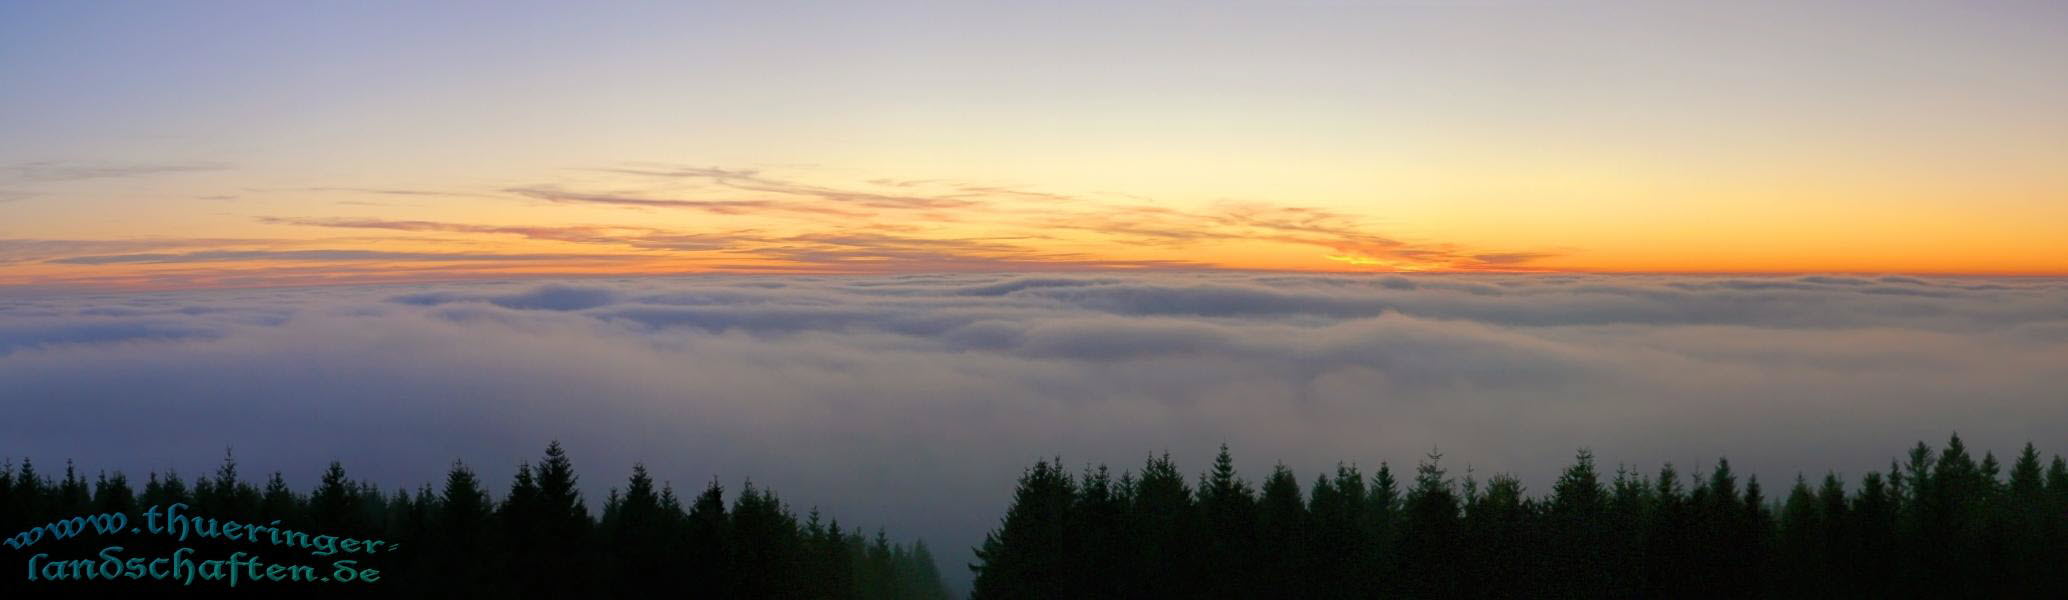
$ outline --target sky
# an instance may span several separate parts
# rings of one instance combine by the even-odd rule
[[[0,2],[0,295],[642,274],[1125,271],[2068,274],[2068,48],[2068,6],[2058,2],[1332,2],[572,3]]]

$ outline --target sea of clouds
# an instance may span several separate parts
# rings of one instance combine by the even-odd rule
[[[966,578],[967,551],[1001,515],[1018,472],[1039,457],[1135,468],[1148,453],[1169,451],[1187,470],[1200,471],[1223,442],[1253,479],[1281,461],[1308,478],[1340,461],[1408,466],[1436,448],[1456,474],[1514,473],[1539,492],[1578,447],[1649,472],[1672,460],[1685,471],[1724,455],[1779,493],[1795,475],[1880,469],[1916,440],[1940,441],[1956,431],[1973,446],[2006,455],[2028,440],[2068,453],[2068,280],[2027,278],[1566,276],[1560,275],[1321,276],[1247,273],[828,277],[720,276],[506,282],[0,298],[0,455],[34,458],[47,472],[69,458],[88,470],[207,472],[233,446],[247,475],[280,470],[305,490],[329,459],[389,488],[435,482],[452,459],[472,464],[501,492],[516,466],[556,438],[569,448],[594,504],[639,461],[686,494],[716,478],[735,491],[744,478],[777,490],[800,511],[816,505],[845,523],[927,538],[951,578]]]

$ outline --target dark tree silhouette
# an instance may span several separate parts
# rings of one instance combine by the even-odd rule
[[[1852,487],[1837,473],[1797,478],[1778,499],[1770,499],[1757,478],[1741,478],[1724,459],[1692,479],[1667,464],[1652,478],[1623,466],[1605,483],[1591,454],[1583,449],[1542,498],[1532,498],[1512,475],[1452,477],[1432,452],[1401,494],[1385,466],[1368,480],[1347,462],[1314,480],[1305,497],[1293,471],[1280,465],[1251,493],[1224,449],[1193,495],[1191,519],[1172,519],[1187,506],[1171,493],[1176,467],[1168,457],[1152,458],[1139,477],[1095,471],[1075,483],[1046,460],[1024,474],[1006,518],[979,551],[977,597],[1113,597],[1111,564],[1134,557],[1119,573],[1121,597],[1157,596],[1149,582],[1190,581],[1204,584],[1176,589],[1198,597],[1307,598],[1340,597],[1561,597],[1594,598],[1773,597],[2062,597],[2068,589],[2059,566],[2068,560],[2068,461],[2044,461],[2029,444],[2006,469],[1986,452],[1978,461],[1956,436],[1939,452],[1921,443],[1887,472],[1867,472]],[[1170,553],[1171,540],[1191,540],[1197,552]],[[1228,540],[1252,540],[1252,551],[1229,546]],[[1229,513],[1236,506],[1249,506],[1249,519]],[[1100,506],[1128,506],[1130,510],[1098,512]]]
[[[1240,477],[1224,444],[1216,458],[1212,470],[1200,476],[1197,503],[1206,539],[1199,559],[1214,565],[1225,565],[1227,569],[1211,575],[1203,592],[1206,597],[1247,598],[1258,596],[1262,589],[1256,573],[1256,497],[1251,485]]]
[[[1310,519],[1295,473],[1280,463],[1265,480],[1258,508],[1256,536],[1258,540],[1258,582],[1261,587],[1260,596],[1297,597],[1311,597],[1310,582],[1305,576],[1310,559],[1308,553],[1314,544],[1309,539]]]
[[[171,503],[186,503],[183,515],[275,525],[296,531],[383,540],[391,549],[376,557],[360,556],[362,567],[378,567],[383,576],[377,585],[362,587],[243,580],[234,590],[221,582],[188,586],[165,581],[52,582],[0,576],[0,599],[74,594],[192,597],[236,596],[321,598],[381,595],[405,598],[534,597],[648,597],[658,590],[678,590],[693,597],[824,598],[868,600],[900,598],[947,599],[933,553],[921,542],[897,543],[881,530],[872,539],[842,530],[837,521],[821,528],[816,515],[803,524],[771,493],[749,486],[729,512],[716,481],[686,509],[667,484],[658,485],[642,465],[635,465],[625,488],[612,492],[598,521],[581,501],[573,465],[558,444],[552,444],[537,467],[522,465],[502,503],[495,502],[471,469],[454,462],[439,489],[427,485],[386,494],[368,482],[354,482],[340,463],[332,462],[308,495],[295,492],[277,472],[260,488],[239,479],[234,459],[227,456],[215,475],[197,480],[191,489],[176,473],[150,474],[139,491],[119,472],[99,474],[90,483],[74,466],[55,482],[29,462],[0,461],[0,537],[88,513],[122,512],[142,526],[144,508],[157,507],[161,526]],[[192,547],[196,562],[255,550],[270,563],[319,565],[322,576],[331,573],[327,560],[265,544],[220,539],[211,525],[206,533],[184,540],[138,534],[112,540],[96,536],[40,541],[34,551],[66,559],[91,557],[114,541],[131,556],[168,556],[181,547]],[[0,546],[0,554],[28,557]]]
[[[997,530],[988,535],[977,556],[981,566],[971,566],[977,573],[972,598],[987,600],[1013,598],[1061,598],[1079,590],[1084,583],[1070,572],[1079,565],[1073,564],[1073,505],[1076,501],[1075,485],[1057,462],[1039,461],[1022,475],[1014,493],[1014,500]]]

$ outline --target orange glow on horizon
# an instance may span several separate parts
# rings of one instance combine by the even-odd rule
[[[49,289],[171,289],[524,277],[701,274],[818,274],[1219,269],[1343,273],[1885,273],[2068,276],[2068,242],[2044,218],[2016,221],[1943,209],[1848,211],[1832,201],[1728,205],[1753,192],[1719,187],[1679,204],[1613,212],[1599,208],[1622,200],[1538,207],[1486,200],[1365,205],[1325,195],[1314,202],[1160,200],[1133,194],[1073,191],[937,178],[913,181],[841,177],[806,169],[775,172],[639,164],[547,186],[497,186],[414,205],[372,200],[382,194],[321,191],[215,213],[136,211],[142,222],[180,221],[190,237],[134,237],[134,230],[66,213],[42,214],[50,233],[0,240],[0,285]]]

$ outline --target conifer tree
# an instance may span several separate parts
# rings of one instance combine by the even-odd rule
[[[118,471],[112,474],[100,473],[94,487],[94,513],[116,513],[133,514],[136,510],[136,496],[124,475]]]
[[[1832,591],[1826,588],[1830,571],[1823,562],[1834,550],[1826,545],[1827,527],[1819,500],[1804,478],[1799,473],[1784,502],[1780,518],[1780,550],[1779,565],[1782,570],[1779,586],[1785,595],[1828,595]]]
[[[1204,569],[1199,573],[1208,580],[1203,592],[1209,597],[1252,598],[1262,593],[1263,588],[1256,572],[1256,499],[1254,489],[1237,474],[1227,447],[1223,444],[1209,473],[1201,474],[1198,492],[1198,505],[1208,539],[1199,559],[1218,568]]]
[[[0,535],[12,535],[12,533],[23,529],[22,525],[30,516],[21,504],[21,498],[16,489],[15,483],[14,466],[10,460],[0,460]]]
[[[1844,585],[1861,569],[1856,562],[1861,551],[1854,541],[1855,531],[1843,480],[1836,472],[1827,472],[1817,491],[1818,513],[1823,532],[1820,544],[1827,552],[1816,564],[1828,573],[1844,574],[1844,577],[1826,577],[1827,587],[1835,593],[1849,587]]]
[[[730,531],[732,537],[730,546],[734,591],[743,597],[774,598],[793,598],[801,596],[803,586],[798,580],[796,567],[802,554],[802,546],[796,522],[773,493],[758,489],[749,481],[743,487],[732,508]]]
[[[197,479],[195,486],[195,501],[197,510],[214,515],[248,515],[257,510],[261,499],[260,491],[249,483],[240,480],[233,452],[226,447],[223,460],[214,477]]]
[[[1417,597],[1455,596],[1459,593],[1460,576],[1459,552],[1456,544],[1459,537],[1459,502],[1453,481],[1441,465],[1441,454],[1433,450],[1418,467],[1415,479],[1405,498],[1403,534],[1400,553],[1403,560],[1399,575],[1400,594]]]
[[[1848,527],[1852,534],[1853,562],[1857,567],[1854,589],[1860,590],[1864,596],[1888,597],[1896,593],[1895,568],[1901,548],[1897,548],[1900,513],[1899,495],[1881,472],[1869,472],[1862,477],[1859,493],[1850,501]],[[1900,479],[1894,470],[1891,478]]]
[[[1606,553],[1612,542],[1608,535],[1610,531],[1604,524],[1607,508],[1607,490],[1602,486],[1591,450],[1583,448],[1576,452],[1574,463],[1565,469],[1553,486],[1548,505],[1546,524],[1548,533],[1563,542],[1546,549],[1551,568],[1566,575],[1557,579],[1556,588],[1546,592],[1556,596],[1583,598],[1602,597],[1610,592],[1610,571]]]
[[[24,457],[14,480],[14,508],[22,517],[16,521],[20,524],[35,523],[44,520],[49,514],[46,506],[49,490],[52,486],[34,467],[32,459]]]
[[[1308,541],[1312,546],[1308,568],[1315,588],[1322,593],[1331,590],[1353,591],[1370,589],[1377,584],[1372,575],[1365,512],[1370,502],[1362,473],[1353,465],[1339,462],[1333,476],[1323,475],[1318,477],[1309,496],[1308,512],[1311,526]]]
[[[980,600],[1023,598],[1057,598],[1072,597],[1070,569],[1075,566],[1072,560],[1072,512],[1075,496],[1071,479],[1060,467],[1058,458],[1055,464],[1043,459],[1023,473],[1017,485],[1012,502],[998,528],[990,533],[976,553],[978,562],[971,566],[976,576],[972,598]]]
[[[1211,580],[1204,592],[1217,598],[1253,598],[1262,592],[1255,569],[1257,502],[1253,488],[1235,472],[1235,459],[1228,457],[1228,445],[1220,445],[1220,453],[1214,457],[1214,470],[1199,477],[1199,513],[1206,522],[1208,537],[1201,559],[1210,565],[1218,565],[1219,569],[1205,569],[1199,574]]]
[[[663,587],[672,563],[679,557],[672,541],[679,538],[675,533],[680,515],[670,515],[662,506],[660,494],[643,464],[635,464],[625,492],[618,500],[606,533],[608,551],[612,555],[613,583],[628,592]]]
[[[322,476],[317,488],[310,494],[308,519],[312,528],[362,535],[370,532],[361,520],[363,515],[358,487],[348,478],[340,462],[332,461]]]
[[[715,597],[733,597],[737,595],[732,583],[730,516],[727,511],[722,485],[714,478],[697,497],[691,507],[684,530],[687,544],[685,577],[695,581]],[[839,533],[836,526],[833,533]]]
[[[590,525],[590,517],[578,486],[579,480],[568,457],[560,444],[555,440],[546,448],[544,458],[535,469],[538,488],[539,516],[542,520],[543,531],[555,542],[572,546],[581,544]]]
[[[1267,586],[1264,595],[1289,598],[1314,596],[1308,587],[1310,581],[1304,576],[1311,546],[1307,533],[1308,515],[1296,475],[1281,462],[1264,481],[1258,514],[1260,570],[1259,579]]]
[[[480,558],[491,555],[494,508],[488,494],[473,471],[462,462],[456,461],[451,465],[442,487],[436,498],[436,510],[432,520],[432,535],[423,541],[432,556],[428,573],[435,573],[436,580],[427,579],[426,583],[446,593],[462,594],[467,590],[493,589],[497,583],[493,570],[487,569]]]
[[[2046,516],[2042,523],[2042,546],[2053,550],[2056,557],[2062,549],[2068,549],[2068,461],[2057,455],[2051,459],[2045,476],[2044,509]],[[2068,596],[2068,570],[2056,568],[2061,562],[2048,563],[2050,576],[2044,579],[2042,590],[2056,597]],[[2042,556],[2035,560],[2046,561],[2046,557]]]
[[[903,580],[908,582],[904,589],[910,590],[909,598],[920,600],[949,600],[950,594],[941,577],[936,559],[923,540],[914,540],[908,558],[904,563],[906,570]]]
[[[1128,519],[1132,525],[1135,554],[1130,561],[1138,575],[1132,583],[1137,585],[1125,595],[1136,597],[1148,595],[1197,597],[1201,583],[1198,573],[1200,538],[1193,493],[1184,476],[1167,453],[1148,459],[1134,488]]]
[[[1125,569],[1135,554],[1130,541],[1127,521],[1130,499],[1122,484],[1114,480],[1109,468],[1102,464],[1095,467],[1088,466],[1080,476],[1075,489],[1076,495],[1068,516],[1071,521],[1066,530],[1073,546],[1074,565],[1066,589],[1082,598],[1120,598],[1123,591],[1123,582],[1132,575]]]
[[[269,478],[261,496],[258,515],[264,521],[278,520],[291,523],[300,521],[302,500],[286,483],[282,474],[276,471]]]
[[[1693,521],[1693,510],[1683,490],[1677,469],[1669,462],[1662,465],[1658,475],[1653,479],[1652,506],[1646,523],[1643,555],[1646,559],[1643,571],[1644,597],[1686,597],[1697,592],[1688,582],[1690,575],[1684,568],[1698,556],[1698,550],[1686,538]]]
[[[85,514],[91,507],[91,491],[89,485],[78,473],[72,462],[68,460],[63,477],[58,486],[55,498],[55,516],[67,516]]]
[[[25,530],[29,523],[34,522],[37,515],[30,514],[16,485],[15,468],[11,459],[0,460],[0,536],[13,536],[16,532]],[[0,577],[0,593],[12,597],[19,595],[16,590],[27,582],[7,577]]]
[[[1735,564],[1740,576],[1736,586],[1729,588],[1753,595],[1767,595],[1771,569],[1773,539],[1776,531],[1773,514],[1763,493],[1763,489],[1757,476],[1748,476],[1742,503],[1741,518],[1732,539],[1744,557]]]
[[[597,566],[590,549],[591,518],[584,504],[572,463],[559,443],[555,441],[548,444],[541,462],[527,472],[521,469],[520,474],[531,486],[522,492],[513,487],[510,500],[526,503],[524,520],[506,523],[512,535],[520,540],[513,549],[519,552],[516,565],[529,585],[527,589],[561,597],[594,594],[592,583]]]
[[[1535,507],[1524,495],[1521,481],[1510,475],[1498,474],[1488,479],[1484,493],[1471,494],[1471,499],[1466,502],[1462,528],[1463,583],[1472,595],[1478,597],[1514,597],[1558,595],[1563,590],[1533,585],[1540,582],[1557,581],[1573,574],[1564,572],[1561,577],[1545,579],[1541,576]]]

